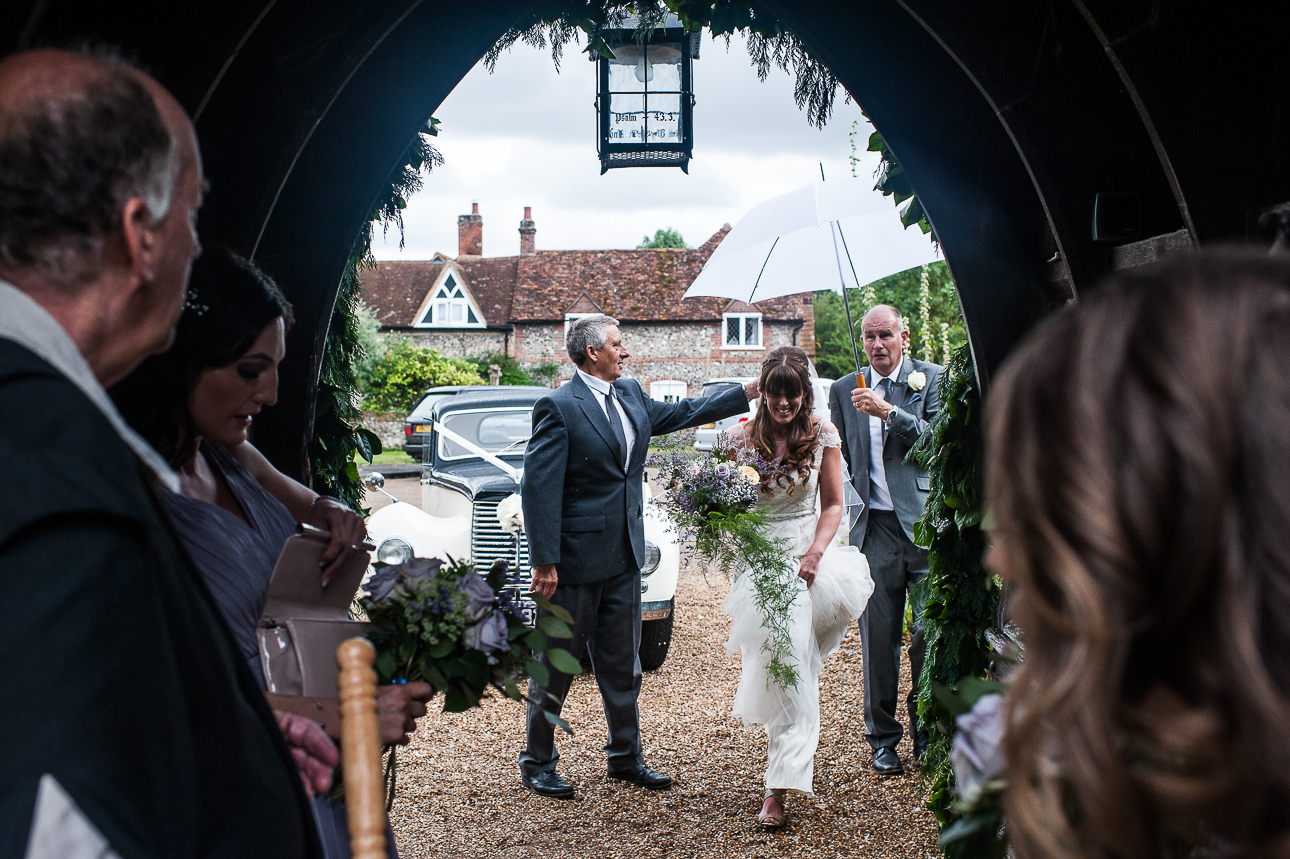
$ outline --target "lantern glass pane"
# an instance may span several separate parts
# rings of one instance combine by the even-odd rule
[[[645,142],[645,98],[642,94],[620,93],[611,93],[609,100],[609,143],[639,144]]]
[[[647,133],[649,143],[654,144],[680,145],[682,141],[681,106],[680,95],[671,93],[664,94],[651,92],[648,98]]]
[[[652,78],[649,82],[649,90],[654,91],[681,91],[681,44],[674,42],[650,44],[648,51],[648,58],[652,72]]]

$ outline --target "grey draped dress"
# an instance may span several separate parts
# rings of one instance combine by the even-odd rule
[[[262,688],[266,685],[258,656],[257,629],[272,571],[287,539],[295,533],[296,523],[285,506],[266,492],[226,448],[203,441],[200,447],[210,466],[221,476],[247,521],[214,504],[163,490],[158,491],[159,501],[180,541],[203,578],[236,643]],[[351,856],[344,801],[318,797],[313,801],[326,859],[347,859]],[[387,857],[398,859],[392,831],[387,828]]]

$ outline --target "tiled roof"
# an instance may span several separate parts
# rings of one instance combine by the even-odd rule
[[[682,298],[730,227],[724,227],[696,249],[643,249],[587,251],[539,251],[531,255],[495,258],[460,257],[456,260],[490,327],[511,322],[562,321],[566,312],[583,312],[589,302],[623,322],[719,320],[732,301],[725,298]],[[445,258],[424,262],[379,262],[375,270],[363,273],[364,300],[382,315],[384,326],[408,326],[443,265]],[[804,319],[810,294],[757,302],[766,319]]]

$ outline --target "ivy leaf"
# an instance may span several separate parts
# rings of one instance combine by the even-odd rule
[[[360,478],[357,465],[354,461],[351,460],[346,463],[343,473],[344,477],[350,481],[359,482]]]
[[[875,131],[868,137],[867,151],[874,152],[881,152],[886,148],[884,140],[879,132]]]
[[[552,667],[564,673],[577,676],[581,671],[581,663],[567,651],[561,648],[552,648],[546,651],[546,656]]]

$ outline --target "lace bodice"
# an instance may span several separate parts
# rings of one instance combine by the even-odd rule
[[[817,500],[820,471],[825,447],[840,447],[841,441],[838,433],[831,423],[825,421],[820,425],[810,462],[809,473],[804,483],[795,474],[793,483],[789,484],[787,480],[771,481],[771,494],[761,493],[756,507],[764,509],[775,536],[789,538],[800,553],[804,552],[814,540],[818,515]]]

